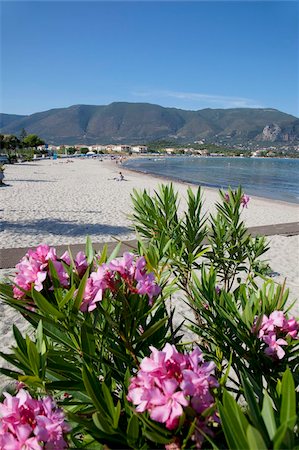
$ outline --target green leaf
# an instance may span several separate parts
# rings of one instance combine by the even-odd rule
[[[27,348],[26,341],[23,337],[19,330],[16,326],[17,325],[13,324],[13,331],[14,337],[18,346],[20,351],[25,355],[27,354]]]
[[[29,359],[30,366],[33,372],[36,376],[37,377],[39,377],[39,355],[36,348],[35,344],[30,340],[28,336],[27,336],[26,340],[27,346],[28,359]]]
[[[42,322],[41,319],[36,330],[36,347],[38,352],[41,356],[45,354],[46,352],[46,346],[44,338]]]
[[[101,265],[107,261],[107,254],[108,248],[107,244],[105,244],[102,249],[102,250],[100,254],[99,265]]]
[[[104,382],[100,384],[102,385],[101,386],[105,402],[105,405],[108,409],[111,418],[114,419],[115,411],[115,409],[112,397],[108,388]]]
[[[78,349],[71,338],[69,336],[64,328],[58,325],[57,325],[49,319],[47,318],[43,318],[41,317],[45,334],[51,338],[55,342],[59,342],[66,346],[67,347],[78,351]]]
[[[104,416],[100,413],[94,413],[92,416],[94,424],[95,424],[97,428],[106,433],[112,435],[117,433],[112,427],[106,417]]]
[[[74,284],[69,290],[65,296],[63,297],[59,303],[59,308],[62,309],[73,297],[74,293],[76,289],[76,287]]]
[[[96,350],[95,341],[95,335],[94,331],[91,327],[91,326],[84,322],[81,328],[81,345],[84,356],[89,357],[94,357],[95,355],[95,348]]]
[[[267,447],[261,435],[258,430],[250,425],[249,425],[247,429],[247,433],[246,433],[249,446],[249,450],[267,450]]]
[[[86,240],[86,250],[85,250],[87,262],[89,266],[92,262],[94,257],[94,253],[91,240],[89,236],[88,236]]]
[[[108,263],[109,262],[117,257],[119,253],[122,243],[120,242],[119,242],[114,249],[110,255],[108,259]]]
[[[281,424],[288,423],[288,426],[292,429],[296,423],[289,420],[296,417],[296,395],[294,382],[293,378],[289,369],[287,369],[283,374],[281,390],[281,396],[282,400],[281,401],[280,420]]]
[[[23,382],[24,383],[29,386],[35,387],[43,387],[43,384],[39,377],[35,376],[32,376],[23,375],[19,376],[19,381]]]
[[[228,444],[230,449],[249,449],[246,434],[246,430],[249,424],[247,420],[241,410],[239,406],[230,394],[229,395],[225,389],[223,395],[223,406],[220,402],[218,405],[224,433]]]
[[[89,274],[89,270],[87,269],[79,285],[76,297],[74,303],[73,308],[73,312],[78,313],[79,310],[82,302],[86,284]]]
[[[285,448],[284,446],[282,447],[283,442],[285,437],[288,430],[287,422],[280,425],[280,426],[277,430],[273,439],[273,445],[274,443],[273,450],[278,450],[282,448],[284,449]]]
[[[87,392],[93,403],[102,416],[107,417],[106,411],[105,408],[105,404],[101,391],[99,382],[89,370],[88,368],[84,367],[83,366],[82,373],[82,378]]]
[[[136,444],[138,440],[139,434],[139,421],[136,415],[134,413],[129,420],[127,428],[127,437],[128,443],[131,447],[136,448]]]
[[[19,372],[18,372],[11,370],[3,368],[0,368],[0,373],[1,373],[6,376],[14,379],[18,380],[20,376],[22,376],[23,375]]]
[[[49,258],[48,264],[50,273],[50,277],[54,288],[55,292],[59,291],[59,290],[61,287],[60,281],[55,267],[52,260],[50,259]]]
[[[153,432],[145,429],[144,431],[143,429],[143,435],[148,439],[153,442],[160,444],[166,444],[170,442],[171,438],[164,437],[156,432]]]
[[[272,442],[277,429],[275,420],[273,407],[271,399],[267,392],[265,392],[264,395],[263,403],[262,412],[261,414],[265,425],[269,436]]]
[[[31,292],[32,298],[33,298],[35,303],[40,310],[42,312],[46,314],[47,315],[51,315],[57,318],[57,319],[61,319],[65,317],[64,313],[60,311],[54,306],[40,293],[33,288],[32,288]]]
[[[135,342],[137,343],[146,339],[151,336],[157,331],[167,322],[168,318],[169,317],[163,317],[165,318],[161,319],[158,321],[152,326],[144,331],[141,335],[136,338]]]
[[[114,417],[113,422],[113,428],[116,429],[118,428],[118,426],[121,410],[121,405],[120,401],[118,401],[116,406],[115,409]]]

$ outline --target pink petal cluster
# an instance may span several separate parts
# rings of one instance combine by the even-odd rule
[[[25,296],[25,291],[29,291],[33,285],[35,290],[40,291],[43,289],[43,283],[47,277],[48,265],[48,260],[57,261],[56,250],[46,245],[42,244],[37,247],[36,250],[29,250],[26,254],[16,266],[17,272],[14,282],[17,286],[13,287],[14,298],[21,298]],[[21,289],[17,288],[18,285]]]
[[[282,311],[273,311],[269,316],[263,315],[259,325],[257,328],[258,319],[256,316],[252,330],[252,331],[258,335],[258,338],[262,340],[267,346],[265,350],[266,354],[274,359],[283,359],[285,352],[282,347],[288,345],[287,341],[284,338],[288,336],[293,339],[299,339],[299,324],[292,315],[291,319],[287,319]]]
[[[250,200],[250,198],[247,194],[243,194],[241,198],[240,203],[244,209],[245,206],[246,208],[249,206],[247,206]],[[225,193],[224,195],[224,199],[228,204],[230,201],[230,197],[228,193]]]
[[[65,421],[65,417],[63,411],[57,407],[54,401],[49,397],[39,400],[33,399],[27,391],[21,389],[16,396],[12,396],[4,392],[5,398],[4,403],[0,403],[0,448],[6,450],[38,450],[44,448],[50,450],[58,450],[68,448],[64,435],[71,429]]]
[[[83,251],[79,251],[76,256],[74,260],[75,265],[75,269],[80,277],[83,277],[88,267],[88,264],[86,256]],[[68,251],[67,251],[61,256],[61,260],[65,262],[66,264],[71,265],[71,260]]]
[[[242,208],[247,207],[245,208],[249,207],[247,206],[250,200],[250,197],[248,196],[249,195],[243,194],[241,198],[241,205],[244,207]]]
[[[40,291],[43,289],[47,275],[51,281],[51,278],[49,267],[49,259],[53,262],[60,283],[62,287],[69,287],[69,277],[67,272],[64,267],[63,262],[70,265],[71,261],[68,252],[65,252],[61,258],[57,257],[55,248],[43,244],[38,246],[35,250],[29,250],[26,254],[16,266],[17,272],[14,282],[17,286],[13,288],[14,297],[20,299],[26,295],[25,291],[29,291],[33,286],[35,290]],[[83,252],[79,252],[74,260],[75,264],[75,268],[79,276],[83,276],[88,266],[85,254]]]
[[[199,348],[195,348],[192,353],[188,354],[179,353],[174,345],[166,344],[161,352],[154,347],[150,347],[151,351],[150,356],[143,359],[140,365],[140,369],[135,377],[131,378],[127,399],[137,406],[136,411],[141,413],[147,411],[149,412],[151,418],[157,422],[165,423],[167,429],[175,429],[178,425],[180,416],[183,414],[183,408],[189,406],[193,408],[196,413],[200,414],[207,408],[214,404],[214,398],[210,391],[211,387],[219,386],[214,376],[215,365],[211,362],[204,362],[202,354]]]
[[[126,252],[123,257],[112,260],[109,264],[102,264],[96,271],[92,273],[87,281],[81,307],[81,311],[91,311],[95,309],[97,302],[101,301],[106,289],[115,292],[119,289],[120,284],[124,282],[126,287],[130,292],[148,296],[150,304],[153,302],[153,298],[157,296],[161,292],[161,288],[155,283],[155,277],[153,273],[147,273],[146,264],[144,257],[135,258],[133,254]]]
[[[228,204],[230,201],[230,197],[228,193],[225,193],[224,195],[224,199]]]

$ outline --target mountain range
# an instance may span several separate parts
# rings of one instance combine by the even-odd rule
[[[28,115],[0,114],[0,133],[19,135],[23,128],[28,133],[34,133],[38,135],[50,144],[79,144],[136,143],[140,144],[163,139],[187,142],[204,139],[215,142],[246,142],[250,141],[293,142],[299,141],[299,119],[293,116],[274,109],[268,108],[205,109],[194,111],[162,107],[158,105],[143,103],[114,102],[108,105],[99,106],[93,105],[75,105],[64,108],[53,109]]]

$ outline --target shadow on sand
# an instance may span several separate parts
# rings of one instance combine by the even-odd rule
[[[16,180],[11,180],[12,183],[21,182],[31,182],[36,183],[34,182],[47,183],[54,183],[58,181],[54,180],[50,180],[36,179],[14,179]]]
[[[71,237],[93,235],[116,235],[130,232],[129,227],[103,224],[83,224],[70,221],[64,221],[52,219],[40,219],[38,220],[19,223],[15,222],[3,221],[0,225],[0,231],[8,230],[17,233],[24,233],[28,234],[45,233],[58,236],[69,236]]]

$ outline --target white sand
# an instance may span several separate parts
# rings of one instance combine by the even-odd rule
[[[134,186],[138,189],[146,188],[152,190],[157,188],[162,181],[153,177],[123,170],[126,180],[121,182],[112,179],[118,175],[120,167],[113,162],[100,162],[94,159],[76,160],[72,162],[47,160],[17,165],[6,166],[4,182],[10,186],[0,189],[0,217],[1,221],[0,236],[0,248],[8,248],[34,246],[42,242],[54,245],[76,243],[84,243],[86,235],[90,236],[93,242],[111,241],[113,235],[125,239],[134,237],[128,227],[130,223],[127,217],[131,207],[130,194]],[[263,199],[254,197],[248,209],[243,212],[248,226],[254,226],[277,223],[294,222],[299,220],[299,209],[298,205]],[[205,206],[209,209],[218,198],[218,190],[204,189]],[[183,198],[188,185],[179,183],[173,183]]]
[[[141,189],[146,188],[154,191],[163,180],[149,176],[127,171],[114,162],[85,159],[72,162],[47,160],[10,166],[6,166],[4,182],[9,186],[0,189],[0,248],[10,248],[34,246],[43,242],[52,245],[79,243],[85,243],[86,234],[90,236],[93,242],[102,242],[112,240],[112,235],[125,240],[134,238],[134,234],[129,230],[130,222],[127,217],[131,210],[130,194],[133,188]],[[290,289],[290,299],[296,299],[299,286],[299,237],[270,236],[271,249],[266,255],[273,270],[278,273],[274,280],[281,283],[287,277],[287,285]],[[247,210],[244,210],[244,217],[248,226],[255,226],[279,223],[294,222],[299,221],[299,205],[253,197]],[[12,310],[0,303],[0,351],[7,350],[12,341],[11,324],[16,323],[23,332],[27,326],[26,322]],[[214,202],[219,199],[217,190],[204,189],[205,208],[212,212]],[[188,184],[174,183],[181,197],[185,196]],[[178,304],[178,311],[180,318],[187,313],[185,304]],[[121,182],[114,180],[120,170],[124,173],[126,181]],[[299,317],[298,302],[292,312]],[[0,279],[7,275],[8,271],[1,270]],[[0,386],[7,382],[4,378],[0,379]]]

